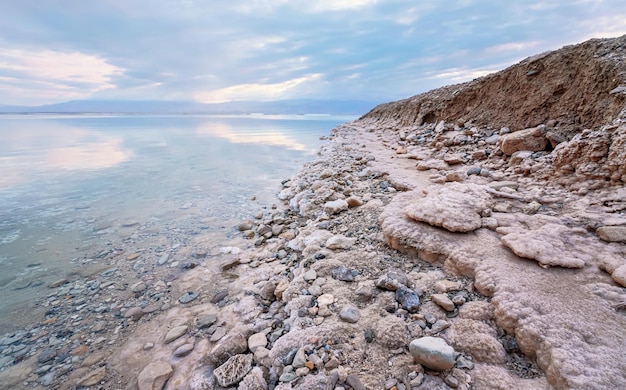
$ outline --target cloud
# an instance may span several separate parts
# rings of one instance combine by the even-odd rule
[[[303,85],[317,81],[321,78],[322,74],[310,74],[299,78],[292,79],[277,83],[269,83],[265,84],[255,83],[235,85],[206,92],[199,92],[194,95],[194,99],[206,103],[217,103],[238,100],[275,100],[287,97],[295,89]]]
[[[45,102],[89,96],[95,92],[116,87],[112,82],[112,78],[123,73],[123,69],[109,63],[103,59],[78,52],[63,52],[48,50],[3,49],[0,52],[0,78],[3,82],[0,89],[8,93],[13,93],[18,100],[22,97],[37,97],[40,103]],[[17,104],[22,102],[16,101],[10,103]]]

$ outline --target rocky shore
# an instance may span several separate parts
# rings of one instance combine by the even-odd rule
[[[43,323],[0,338],[0,388],[103,389],[398,389],[626,389],[626,168],[626,37],[594,41],[529,59],[496,75],[378,107],[358,120],[335,128],[316,159],[283,184],[276,203],[237,225],[243,239],[214,253],[188,253],[199,260],[168,268],[168,254],[152,255],[157,264],[140,280],[125,279],[132,268],[148,267],[139,253],[121,253],[110,268],[71,283],[61,280],[50,286],[51,293],[42,304],[50,308]],[[605,72],[587,82],[561,83],[561,94],[582,106],[574,118],[562,113],[563,107],[532,96],[506,124],[506,112],[474,102],[477,93],[502,78],[516,83],[521,95],[524,82],[554,86],[555,66],[574,55],[596,59],[589,67]],[[591,100],[587,109],[576,97],[587,90],[606,100],[601,107]],[[576,72],[560,72],[563,81]]]

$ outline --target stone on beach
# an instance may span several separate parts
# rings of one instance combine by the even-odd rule
[[[516,152],[524,150],[533,151],[540,151],[545,150],[548,144],[548,140],[545,135],[545,126],[538,126],[540,127],[530,128],[501,136],[498,140],[498,145],[504,154],[511,155]]]
[[[175,340],[179,338],[187,332],[188,328],[186,325],[182,325],[173,328],[165,335],[163,343],[168,344]]]
[[[231,357],[223,364],[214,370],[215,377],[220,386],[225,387],[231,386],[240,382],[252,368],[253,354],[239,354]]]
[[[324,205],[324,211],[328,214],[336,214],[346,210],[350,207],[347,201],[342,199],[338,199],[338,200],[326,202]]]
[[[172,375],[174,371],[171,365],[163,361],[157,361],[149,364],[142,370],[138,377],[138,390],[160,390],[164,388],[167,381]]]
[[[417,362],[432,370],[441,371],[449,369],[454,366],[456,359],[456,351],[441,338],[426,336],[412,341],[409,345],[410,352]]]
[[[355,238],[349,238],[342,235],[336,235],[331,237],[326,241],[325,246],[329,249],[349,249],[355,244],[356,240]]]

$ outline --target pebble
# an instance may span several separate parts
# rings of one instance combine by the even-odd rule
[[[194,344],[190,343],[186,343],[178,347],[174,352],[174,356],[177,357],[183,357],[187,355],[192,352],[194,348]]]
[[[131,291],[135,293],[137,293],[145,291],[147,289],[147,285],[144,282],[140,281],[131,286]]]
[[[462,283],[456,281],[444,280],[440,280],[436,282],[435,282],[433,286],[433,287],[437,292],[442,293],[446,293],[452,291],[457,291],[462,289]]]
[[[304,348],[299,348],[296,352],[291,363],[292,366],[297,369],[298,368],[303,368],[306,362],[306,356]]]
[[[354,275],[353,275],[351,270],[344,266],[340,266],[335,268],[332,270],[332,276],[333,278],[341,281],[350,282],[354,281]]]
[[[261,332],[262,333],[258,333],[251,335],[248,339],[248,349],[252,352],[254,353],[259,347],[266,347],[268,342],[267,339],[266,334]]]
[[[313,281],[317,278],[317,274],[315,270],[311,269],[310,268],[303,276],[304,280],[307,281]]]
[[[455,357],[456,353],[454,349],[445,342],[442,338],[426,336],[412,341],[409,346],[410,353],[412,354],[416,361],[426,367],[436,371],[441,371],[449,369],[453,367],[455,363]]]
[[[346,322],[351,323],[357,323],[360,317],[360,313],[358,309],[354,306],[349,304],[344,306],[341,310],[339,314],[339,317]]]
[[[226,331],[224,327],[218,327],[215,331],[211,336],[209,340],[212,342],[214,342],[218,341],[226,335]]]
[[[286,372],[288,373],[284,373],[280,376],[279,381],[287,383],[287,382],[291,382],[295,380],[297,377],[297,375],[293,372]]]
[[[411,313],[415,313],[418,311],[420,303],[419,296],[415,291],[404,286],[400,286],[396,291],[396,295],[395,296],[398,303],[406,310]]]
[[[326,307],[332,304],[332,302],[333,304],[335,299],[333,295],[329,294],[323,294],[317,298],[318,306],[321,307]]]
[[[183,304],[189,303],[196,299],[199,295],[198,293],[192,291],[188,291],[179,297],[178,301]]]
[[[455,304],[450,300],[446,294],[433,294],[431,297],[432,301],[441,307],[445,310],[449,312],[454,311],[455,307]]]
[[[357,376],[353,374],[351,374],[347,376],[346,383],[351,386],[354,390],[366,390],[366,387],[365,387]]]
[[[166,253],[161,256],[157,262],[158,265],[163,265],[167,263],[169,259],[169,254]]]
[[[54,282],[49,285],[49,288],[56,288],[62,285],[69,283],[69,282],[67,279],[63,278]]]
[[[199,318],[196,323],[196,325],[198,329],[202,329],[207,328],[214,324],[217,320],[217,316],[214,314],[209,314]]]
[[[125,311],[123,315],[126,318],[130,318],[134,321],[138,321],[145,313],[143,311],[140,307],[132,307]]]
[[[407,286],[409,283],[408,277],[402,271],[396,270],[391,270],[387,272],[377,280],[376,285],[377,287],[382,289],[391,291],[395,291],[402,286]]]
[[[611,242],[617,242],[626,243],[626,226],[602,226],[596,230],[598,237],[604,241]]]
[[[39,383],[43,386],[50,386],[54,381],[54,372],[51,372],[44,375],[40,378]]]
[[[187,332],[188,328],[186,325],[182,325],[173,328],[168,332],[164,338],[163,344],[167,344],[179,338]]]

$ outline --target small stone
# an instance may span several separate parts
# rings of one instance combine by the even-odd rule
[[[223,364],[214,370],[214,374],[220,386],[225,387],[231,386],[240,382],[252,368],[253,354],[239,354],[231,357]]]
[[[306,361],[304,364],[306,368],[310,369],[308,370],[313,370],[315,368],[315,364],[311,361]]]
[[[125,311],[123,315],[125,318],[129,318],[133,320],[133,321],[137,321],[145,314],[141,308],[139,307],[132,307]]]
[[[408,277],[402,271],[396,270],[390,270],[384,275],[379,278],[376,283],[377,287],[382,289],[392,291],[396,291],[399,287],[404,286],[408,286],[409,282]]]
[[[209,314],[204,316],[197,319],[196,325],[198,329],[202,329],[210,327],[210,326],[216,322],[217,318],[218,317],[214,314]]]
[[[179,297],[179,302],[183,304],[189,303],[197,298],[200,295],[197,293],[192,291],[188,291]]]
[[[250,351],[254,353],[259,347],[266,347],[268,342],[267,339],[266,334],[261,332],[262,333],[258,333],[251,335],[248,339],[248,347]]]
[[[140,281],[131,286],[131,291],[135,293],[137,293],[145,291],[147,289],[147,285],[144,282]]]
[[[325,244],[326,248],[335,250],[336,249],[350,249],[356,242],[356,238],[349,238],[342,235],[336,235],[327,239]]]
[[[44,375],[39,379],[39,383],[43,386],[49,386],[53,383],[54,379],[54,372],[51,372]]]
[[[360,317],[360,313],[358,309],[354,306],[350,305],[345,305],[341,310],[339,314],[339,317],[346,322],[351,323],[357,323]]]
[[[74,356],[78,356],[83,355],[88,352],[89,348],[85,345],[79,345],[70,352],[71,355]]]
[[[332,370],[340,366],[341,363],[340,362],[337,358],[333,356],[325,365],[325,368],[328,370]]]
[[[166,253],[161,256],[157,262],[158,265],[163,265],[167,263],[169,259],[169,254]]]
[[[56,358],[57,353],[56,349],[52,348],[50,348],[42,351],[38,358],[38,362],[41,364],[49,362]]]
[[[346,200],[348,204],[349,208],[351,208],[358,207],[363,205],[363,201],[359,198],[354,196],[351,196]]]
[[[293,360],[291,364],[294,368],[298,368],[305,367],[304,366],[306,362],[306,356],[304,348],[299,348],[294,356]]]
[[[299,377],[305,376],[309,374],[310,373],[310,369],[306,367],[302,367],[297,369],[296,368],[295,374]]]
[[[192,352],[194,348],[194,344],[190,343],[186,343],[177,348],[174,352],[174,356],[177,357],[183,357],[187,355]]]
[[[462,283],[454,281],[446,280],[440,280],[436,282],[435,282],[433,286],[433,287],[437,292],[442,293],[446,293],[452,291],[457,291],[462,289]]]
[[[476,175],[480,175],[481,171],[481,168],[477,167],[470,167],[466,172],[467,176]]]
[[[142,370],[138,377],[138,390],[162,390],[167,381],[173,374],[173,369],[167,362],[161,361],[157,361],[149,364]]]
[[[98,384],[105,378],[106,374],[106,367],[101,367],[87,374],[78,380],[78,385],[86,387],[89,386],[93,386]]]
[[[317,298],[318,306],[321,307],[326,307],[332,304],[332,302],[333,304],[335,299],[333,295],[329,294],[323,294]]]
[[[317,277],[316,271],[312,269],[309,269],[303,276],[304,280],[307,281],[314,281]]]
[[[54,282],[49,285],[49,288],[56,288],[62,285],[69,283],[69,282],[67,279],[63,278]]]
[[[351,386],[353,390],[366,390],[366,387],[365,387],[357,376],[353,374],[351,374],[347,376],[346,383]]]
[[[210,301],[212,303],[216,304],[218,303],[228,296],[228,290],[221,290],[216,293]]]
[[[179,338],[187,332],[188,328],[186,325],[181,325],[183,326],[178,326],[170,330],[166,335],[163,342],[165,344],[167,344]]]
[[[344,266],[340,266],[335,268],[332,270],[332,277],[338,280],[343,281],[350,282],[354,281],[354,276],[352,273],[352,271]]]
[[[286,383],[294,381],[297,377],[297,375],[293,372],[289,372],[282,374],[279,379],[280,382],[284,382]]]
[[[432,301],[441,307],[445,310],[449,312],[454,311],[455,307],[454,303],[449,299],[447,295],[443,294],[433,294],[431,297]]]
[[[241,222],[237,225],[237,229],[240,231],[244,231],[251,230],[253,227],[253,223],[251,220],[248,220]]]
[[[216,342],[223,338],[226,334],[226,329],[223,327],[217,327],[214,332],[211,336],[209,340],[212,342]]]
[[[131,254],[127,256],[127,260],[129,260],[129,261],[137,259],[139,256],[139,254],[138,253],[135,253]]]
[[[452,388],[458,388],[459,384],[459,382],[457,378],[452,375],[449,375],[444,378],[445,383],[449,385]]]
[[[420,303],[419,296],[415,291],[404,286],[402,286],[396,290],[396,298],[397,302],[401,304],[404,309],[411,313],[415,313],[418,311]]]
[[[436,371],[441,371],[449,369],[453,367],[455,363],[455,352],[453,348],[446,343],[443,339],[436,337],[431,337],[427,336],[411,341],[409,348],[411,354],[412,354],[416,361],[426,367]]]
[[[349,205],[347,201],[342,199],[338,199],[338,200],[326,202],[323,207],[324,211],[328,214],[335,214],[348,209]]]
[[[461,356],[457,358],[455,365],[455,367],[462,369],[472,370],[474,367],[474,363],[470,360],[464,357],[465,356]]]

